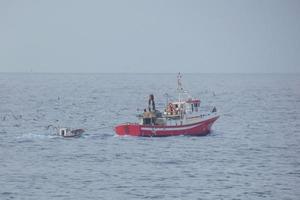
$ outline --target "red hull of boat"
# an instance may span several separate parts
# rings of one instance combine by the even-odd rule
[[[218,116],[196,123],[187,125],[175,126],[166,126],[152,125],[154,126],[148,125],[132,124],[130,123],[126,124],[122,124],[115,127],[115,131],[118,135],[122,136],[126,135],[135,136],[154,137],[175,136],[181,135],[202,136],[207,135],[210,131],[211,127],[215,121],[220,117]]]

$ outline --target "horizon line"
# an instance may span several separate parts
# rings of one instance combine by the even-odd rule
[[[229,74],[239,74],[243,75],[260,74],[266,74],[264,75],[271,74],[277,75],[290,74],[300,74],[300,72],[1,72],[0,70],[0,74],[150,74],[179,74],[177,73],[186,74]]]

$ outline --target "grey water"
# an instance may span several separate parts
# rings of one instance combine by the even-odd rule
[[[162,108],[166,102],[166,93],[172,98],[176,98],[176,74],[9,74],[1,73],[0,78],[0,199],[218,199],[300,199],[300,74],[183,74],[183,85],[195,97],[200,97],[202,107],[216,106],[221,116],[212,128],[211,134],[203,137],[189,137],[185,136],[157,138],[119,137],[114,134],[113,126],[125,122],[136,122],[136,114],[147,106],[147,96],[153,92],[158,107]],[[65,139],[58,136],[55,127],[84,128],[86,131],[82,137]]]

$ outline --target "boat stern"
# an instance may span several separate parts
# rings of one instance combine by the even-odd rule
[[[115,130],[116,134],[122,136],[127,135],[136,136],[140,136],[140,125],[138,124],[133,124],[127,123],[129,124],[125,124],[117,125],[115,128]]]

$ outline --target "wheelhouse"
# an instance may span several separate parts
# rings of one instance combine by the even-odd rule
[[[200,110],[200,100],[196,99],[192,100],[193,99],[188,99],[190,100],[186,101],[186,112],[189,113],[199,112]]]

